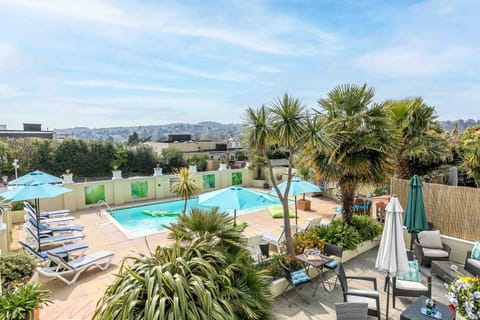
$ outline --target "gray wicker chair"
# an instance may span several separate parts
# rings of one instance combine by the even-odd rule
[[[427,267],[431,266],[431,262],[434,260],[439,260],[448,261],[450,255],[451,247],[445,243],[441,242],[441,249],[439,245],[439,247],[433,248],[429,246],[426,246],[419,241],[420,234],[424,233],[433,232],[439,232],[437,231],[422,231],[417,237],[414,242],[414,251],[420,265],[427,266]],[[441,240],[436,240],[439,242]]]
[[[471,257],[471,252],[473,251],[468,251],[466,257],[464,269],[470,273],[475,276],[480,276],[480,260],[476,260],[472,258]]]
[[[420,269],[419,271],[420,275],[423,275],[426,279],[426,285],[422,282],[410,281],[400,280],[395,277],[392,278],[392,286],[393,304],[393,308],[395,308],[396,297],[402,296],[407,297],[418,297],[422,295],[429,297],[431,297],[432,287],[431,289],[432,283],[432,278],[430,274],[426,273]]]
[[[359,302],[368,304],[368,315],[375,316],[380,320],[380,308],[379,293],[377,290],[377,280],[375,277],[359,276],[346,276],[342,263],[339,263],[335,271],[336,272],[342,288],[344,300],[344,302]],[[348,285],[348,280],[354,280],[367,281],[372,282],[374,289],[370,291],[364,290],[350,289]]]
[[[335,303],[336,315],[337,320],[368,320],[368,303],[363,303],[345,302],[343,303]]]

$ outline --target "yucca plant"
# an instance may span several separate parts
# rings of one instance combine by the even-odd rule
[[[44,305],[47,305],[52,302],[49,299],[50,291],[43,288],[36,284],[28,283],[20,283],[5,290],[1,296],[0,294],[0,319],[5,320],[27,320],[32,319],[32,313],[35,308],[40,308]]]

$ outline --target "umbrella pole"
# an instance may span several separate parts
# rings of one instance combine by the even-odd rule
[[[236,209],[234,209],[234,219],[233,226],[236,227]]]
[[[411,240],[410,243],[410,251],[413,251],[414,233],[415,232],[411,232],[410,235]]]
[[[40,209],[39,200],[37,197],[35,200],[35,207],[36,219],[37,219],[36,224],[38,243],[38,251],[41,252],[41,246],[40,229],[40,225],[39,227],[40,219]]]
[[[388,320],[389,312],[389,302],[390,298],[389,300],[390,292],[390,273],[388,273],[387,276],[387,297],[386,314],[386,320]]]

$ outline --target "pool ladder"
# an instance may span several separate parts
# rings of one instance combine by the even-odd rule
[[[108,203],[103,200],[100,200],[96,203],[97,213],[100,216],[102,216],[102,208],[105,208],[105,211],[109,213],[113,216],[113,211],[109,205]]]

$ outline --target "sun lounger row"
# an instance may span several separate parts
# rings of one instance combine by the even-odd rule
[[[25,242],[18,241],[24,250],[34,256],[39,264],[37,270],[39,274],[48,277],[53,277],[62,281],[68,285],[74,284],[82,272],[90,268],[95,266],[104,271],[110,265],[115,253],[107,251],[100,251],[92,253],[87,253],[88,244],[81,242],[76,242],[85,238],[83,232],[84,226],[71,224],[76,218],[68,216],[69,210],[60,210],[46,213],[42,212],[39,221],[34,209],[26,201],[24,210],[25,212]],[[47,249],[39,252],[39,248]]]

